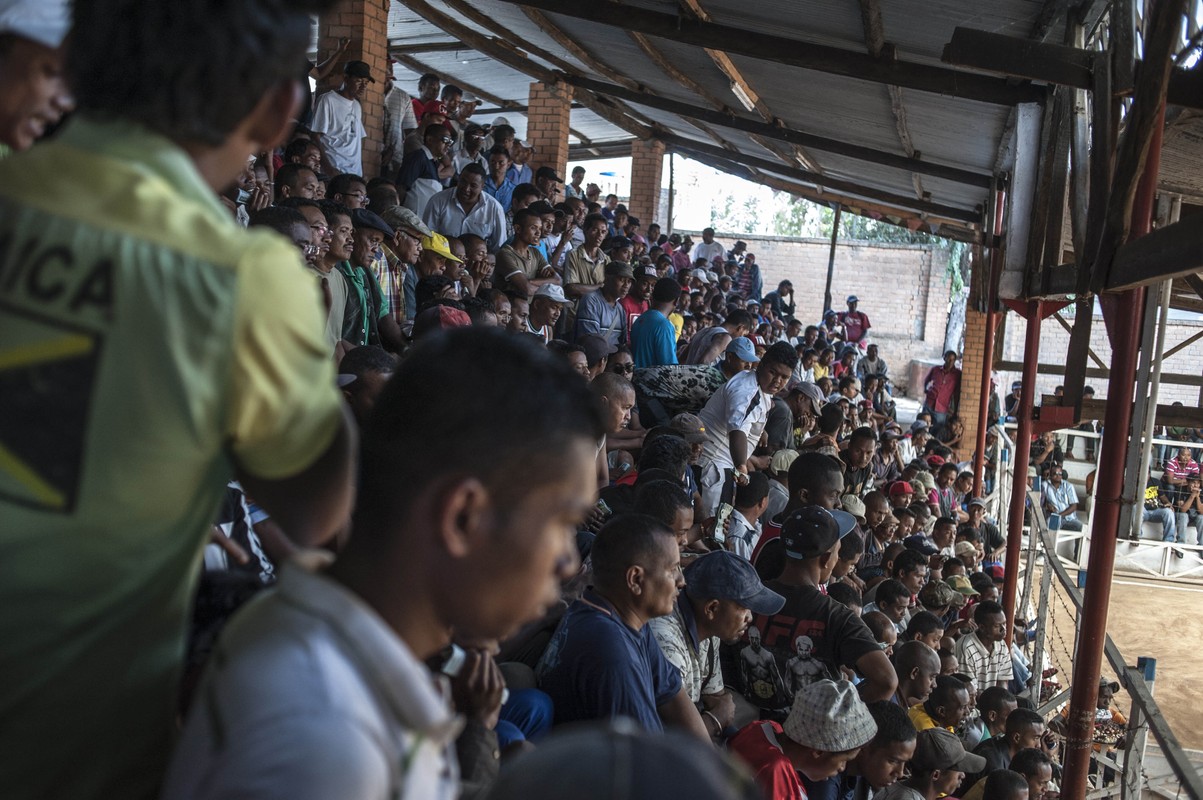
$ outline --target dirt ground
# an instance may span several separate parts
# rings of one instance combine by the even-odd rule
[[[1119,575],[1113,582],[1107,631],[1129,664],[1135,665],[1138,656],[1150,656],[1158,660],[1154,695],[1180,742],[1185,748],[1203,750],[1203,639],[1203,587],[1152,581]],[[1072,645],[1073,619],[1064,603],[1052,602],[1054,616],[1049,635],[1049,650],[1066,681],[1073,667],[1068,662],[1067,651]],[[1130,712],[1130,702],[1121,691],[1116,697],[1119,708],[1127,716]]]

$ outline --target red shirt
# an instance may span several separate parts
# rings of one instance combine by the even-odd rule
[[[841,312],[838,316],[839,321],[844,325],[846,340],[851,343],[858,343],[872,326],[867,315],[859,311],[854,312]]]
[[[646,301],[639,301],[627,294],[619,301],[622,307],[626,311],[627,323],[627,341],[630,342],[630,337],[632,326],[639,315],[647,311],[650,304]]]
[[[754,773],[756,782],[765,794],[766,800],[807,800],[807,793],[797,772],[782,750],[778,737],[783,735],[782,726],[775,721],[754,721],[743,728],[729,743],[729,749],[749,765]]]
[[[929,408],[938,413],[949,413],[952,402],[958,390],[961,376],[961,370],[954,366],[951,370],[947,370],[942,366],[931,368],[925,381],[926,390],[925,403]]]

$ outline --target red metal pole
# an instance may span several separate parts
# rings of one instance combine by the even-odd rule
[[[982,497],[985,453],[989,410],[990,386],[992,375],[992,361],[995,344],[997,321],[997,288],[1001,263],[1001,245],[1004,193],[999,189],[994,196],[994,218],[991,232],[994,239],[990,252],[990,268],[986,290],[987,303],[981,388],[973,469],[974,480],[972,493],[974,497]]]
[[[1017,429],[1015,437],[1014,471],[1007,537],[1007,547],[1004,571],[1003,606],[1007,616],[1007,645],[1011,644],[1018,582],[1018,575],[1023,539],[1023,527],[1027,494],[1027,474],[1029,466],[1034,418],[1033,409],[1039,359],[1040,333],[1043,311],[1043,301],[1028,301],[1026,313],[1027,321],[1020,402],[1017,411]]]
[[[1142,287],[1123,292],[1116,297],[1114,323],[1110,327],[1113,350],[1109,376],[1103,440],[1096,484],[1095,508],[1077,650],[1074,657],[1061,797],[1069,799],[1085,798],[1092,750],[1096,705],[1102,664],[1122,496],[1138,356],[1146,289]],[[1151,230],[1164,124],[1164,104],[1153,134],[1133,207],[1130,239],[1145,235]]]

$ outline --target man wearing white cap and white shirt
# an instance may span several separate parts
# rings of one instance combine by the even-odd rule
[[[65,0],[0,0],[0,156],[7,149],[25,150],[74,105],[65,81],[63,67],[64,51],[62,45],[70,24]]]
[[[755,721],[743,728],[730,742],[730,749],[750,766],[767,800],[804,800],[808,797],[800,776],[814,782],[824,781],[842,772],[845,767],[877,734],[877,725],[855,688],[849,681],[823,679],[809,685],[797,694],[788,716],[783,724],[765,720]]]
[[[554,330],[564,308],[571,304],[565,295],[561,286],[554,284],[543,284],[535,293],[529,302],[529,312],[526,323],[526,329],[528,333],[540,336],[545,344],[554,339]]]

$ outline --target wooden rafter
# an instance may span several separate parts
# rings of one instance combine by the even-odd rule
[[[1042,100],[1044,88],[950,68],[900,60],[881,62],[864,53],[730,26],[605,0],[567,4],[562,0],[500,0],[507,3],[527,6],[696,46],[855,79],[888,84],[994,104],[1009,105]]]
[[[884,23],[881,13],[879,0],[859,0],[866,46],[870,55],[879,59],[892,55],[893,48],[887,44],[884,32]],[[904,153],[910,158],[916,158],[917,153],[911,138],[907,121],[902,88],[895,85],[886,85],[897,134]],[[918,173],[912,172],[911,176],[917,198],[922,199],[927,196]]]
[[[703,48],[715,65],[734,85],[738,85],[752,104],[755,112],[767,123],[775,123],[777,118],[724,50],[714,48]],[[794,159],[808,169],[821,174],[823,169],[814,158],[801,147],[795,144],[790,147],[792,158],[775,145],[754,137],[755,141],[767,150],[788,163]],[[711,23],[711,16],[702,6],[700,0],[680,0],[683,10],[701,22]]]
[[[403,0],[406,6],[427,21],[464,42],[479,52],[547,84],[555,84],[559,78],[556,72],[535,61],[527,54],[508,44],[517,39],[511,32],[486,17],[490,29],[502,37],[497,39],[484,35],[436,9],[423,0]],[[642,139],[651,139],[655,131],[640,115],[614,99],[601,97],[589,91],[578,91],[575,98],[600,117]],[[528,49],[550,63],[562,64],[563,68],[572,69],[570,65],[560,59],[528,45]],[[447,5],[458,10],[461,5],[473,12],[465,15],[473,18],[480,13],[460,0],[443,0]]]

